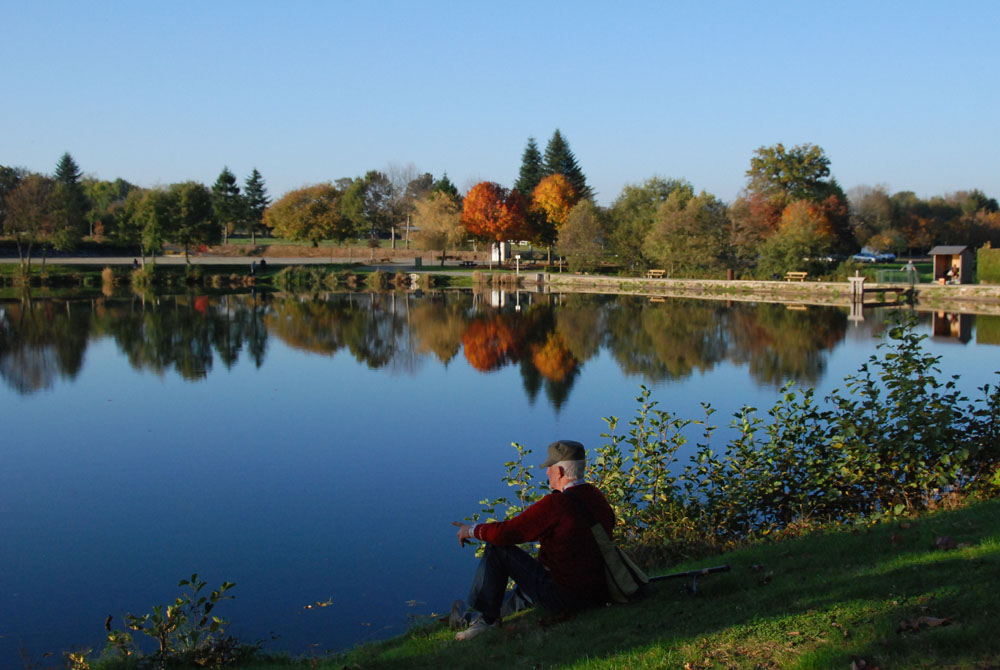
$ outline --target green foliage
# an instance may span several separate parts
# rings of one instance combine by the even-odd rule
[[[616,514],[618,525],[616,532],[619,539],[629,544],[654,541],[664,543],[674,538],[666,536],[678,530],[677,523],[682,521],[682,484],[675,473],[678,450],[688,442],[682,431],[693,421],[680,419],[669,412],[657,408],[657,402],[651,399],[649,390],[643,386],[636,400],[639,404],[636,416],[629,421],[627,434],[618,434],[618,418],[606,417],[610,432],[601,435],[610,441],[598,449],[590,464],[590,478],[604,492]]]
[[[197,182],[189,181],[170,185],[169,194],[173,201],[173,212],[166,238],[184,247],[185,259],[189,263],[188,253],[192,247],[216,242],[221,238],[212,203],[212,195],[208,188]]]
[[[277,236],[296,241],[309,241],[314,246],[318,246],[319,241],[330,238],[342,240],[353,236],[357,231],[349,220],[341,214],[342,193],[331,184],[327,183],[300,188],[289,192],[267,209],[263,216],[263,223]]]
[[[598,267],[603,256],[602,241],[602,221],[603,215],[600,209],[589,200],[581,200],[571,209],[566,221],[558,232],[558,243],[559,253],[567,258],[570,270],[574,272],[589,271]]]
[[[529,196],[545,175],[545,171],[542,162],[542,157],[534,137],[529,137],[527,144],[523,153],[519,176],[514,186],[522,194]]]
[[[82,174],[74,160],[69,153],[64,153],[57,165],[54,175],[55,188],[53,194],[53,227],[51,241],[54,248],[61,250],[70,250],[78,243],[83,233],[85,215],[89,207],[81,181]]]
[[[257,651],[259,645],[242,645],[226,633],[227,621],[212,613],[220,601],[234,598],[224,594],[235,585],[231,582],[223,582],[218,589],[203,593],[206,582],[193,573],[190,579],[181,580],[177,586],[188,587],[171,605],[154,605],[152,612],[141,615],[127,614],[123,617],[126,630],[110,630],[110,618],[107,654],[120,660],[143,657],[130,631],[142,633],[156,641],[157,649],[151,659],[157,667],[178,666],[207,666],[216,667],[241,663]]]
[[[607,238],[612,252],[618,255],[622,263],[629,269],[643,265],[645,261],[642,251],[642,244],[655,223],[657,213],[662,205],[675,191],[688,196],[693,196],[693,187],[686,180],[666,179],[653,177],[640,184],[626,185],[610,207],[608,220],[610,230]]]
[[[246,217],[245,211],[247,203],[241,194],[235,175],[225,166],[212,187],[211,197],[214,216],[222,228],[223,239],[228,239],[228,234],[234,230],[237,224],[241,223]]]
[[[845,390],[835,390],[820,404],[811,389],[797,390],[789,383],[764,418],[755,407],[745,406],[730,421],[735,435],[720,451],[710,445],[716,427],[707,423],[714,410],[705,404],[706,421],[685,420],[658,408],[645,386],[637,400],[639,408],[622,435],[617,417],[608,417],[607,442],[596,449],[590,464],[590,477],[605,493],[619,518],[618,539],[643,551],[648,563],[725,548],[755,537],[787,532],[804,523],[835,524],[884,519],[931,509],[952,498],[975,494],[995,495],[1000,485],[1000,389],[981,388],[982,398],[973,404],[956,390],[956,379],[937,380],[939,358],[924,352],[912,316],[890,325],[878,353],[845,380]],[[702,436],[686,464],[676,458],[691,425],[703,425]],[[522,452],[518,460],[507,464],[507,483],[528,486],[527,500],[536,493],[519,471]],[[500,504],[509,505],[505,517],[524,506],[504,500],[489,501],[488,514]]]
[[[561,173],[569,182],[580,199],[592,199],[594,195],[593,189],[587,185],[585,176],[569,146],[568,142],[557,128],[547,144],[542,165],[543,171],[542,177]],[[531,191],[517,190],[526,196],[530,196]]]
[[[271,201],[267,194],[266,186],[262,177],[258,170],[254,168],[244,184],[245,214],[245,224],[251,235],[251,242],[255,243],[256,233],[263,224],[263,215]]]
[[[381,172],[375,170],[367,172],[363,178],[355,179],[344,192],[340,205],[340,210],[343,217],[351,222],[353,229],[359,232],[364,231],[371,237],[376,238],[381,234],[388,233],[395,220],[392,204],[393,188],[390,179]]]
[[[989,247],[981,247],[977,253],[977,275],[980,283],[989,284],[1000,284],[1000,249],[996,249]]]
[[[716,276],[723,271],[728,254],[728,240],[730,225],[725,204],[704,191],[695,198],[688,190],[680,189],[672,192],[658,210],[654,223],[644,239],[642,249],[643,255],[653,264],[666,270],[668,277],[695,277]]]
[[[505,472],[502,481],[515,490],[513,498],[503,496],[493,499],[485,499],[480,501],[481,513],[474,513],[468,520],[479,523],[489,519],[509,519],[518,514],[543,496],[545,492],[537,487],[533,482],[532,465],[525,463],[525,459],[533,451],[514,441],[511,445],[517,452],[517,458],[504,464]],[[502,508],[502,513],[498,512],[498,508]],[[547,484],[542,485],[547,488]]]
[[[753,192],[779,197],[786,203],[802,199],[817,201],[824,199],[830,192],[830,182],[826,181],[830,174],[830,160],[819,146],[811,144],[798,145],[786,150],[782,143],[767,147],[761,147],[756,150],[746,174],[748,178],[748,189]]]

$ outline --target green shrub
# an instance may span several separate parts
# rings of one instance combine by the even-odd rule
[[[152,612],[140,616],[129,614],[124,615],[125,630],[110,629],[111,617],[106,625],[109,631],[106,654],[123,662],[135,659],[134,665],[143,665],[143,656],[130,631],[142,633],[156,641],[157,649],[150,659],[155,667],[177,666],[214,667],[239,664],[255,654],[261,644],[245,645],[226,634],[227,621],[213,614],[215,607],[223,600],[233,598],[225,593],[235,585],[225,581],[219,588],[206,594],[202,592],[207,583],[195,574],[189,579],[181,580],[178,585],[187,588],[170,606],[154,606]],[[77,667],[85,667],[86,660],[82,658],[77,662]]]
[[[763,418],[754,407],[744,406],[729,424],[736,436],[720,449],[712,447],[711,405],[704,404],[705,420],[686,420],[658,408],[646,387],[641,387],[638,410],[621,435],[619,419],[609,416],[607,439],[591,456],[589,478],[606,493],[619,521],[617,540],[637,548],[637,557],[650,564],[727,548],[751,538],[784,533],[807,524],[836,524],[885,519],[935,507],[950,498],[972,494],[995,495],[1000,489],[1000,388],[981,387],[982,398],[972,403],[957,391],[955,378],[939,381],[938,358],[922,350],[923,335],[914,333],[915,318],[906,315],[889,327],[877,353],[845,380],[846,391],[836,390],[819,403],[812,389],[797,390],[789,383]],[[508,463],[504,481],[518,489],[518,500],[483,501],[485,515],[508,517],[539,496],[521,462],[526,451],[517,444],[519,459]],[[681,464],[677,455],[695,425],[703,432],[691,457]]]
[[[995,249],[988,246],[984,246],[978,250],[977,257],[977,268],[978,282],[986,284],[1000,284],[1000,249]]]

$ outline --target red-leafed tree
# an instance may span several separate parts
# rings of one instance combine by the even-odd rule
[[[469,323],[462,337],[463,350],[467,361],[477,370],[484,372],[492,371],[500,368],[514,357],[517,350],[517,337],[513,328],[498,314],[491,318],[478,318]]]
[[[481,182],[468,191],[463,202],[462,223],[470,234],[497,244],[513,239],[524,239],[532,236],[527,223],[527,206],[524,198],[516,189],[509,190],[493,182]]]

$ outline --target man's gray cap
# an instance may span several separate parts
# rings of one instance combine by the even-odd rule
[[[562,461],[578,461],[586,459],[586,454],[584,446],[580,443],[576,441],[566,440],[559,440],[548,445],[548,458],[538,467],[545,468]]]

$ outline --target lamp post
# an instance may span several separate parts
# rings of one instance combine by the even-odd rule
[[[516,267],[516,276],[519,277],[519,262],[521,258],[521,254],[517,254],[515,255]]]

